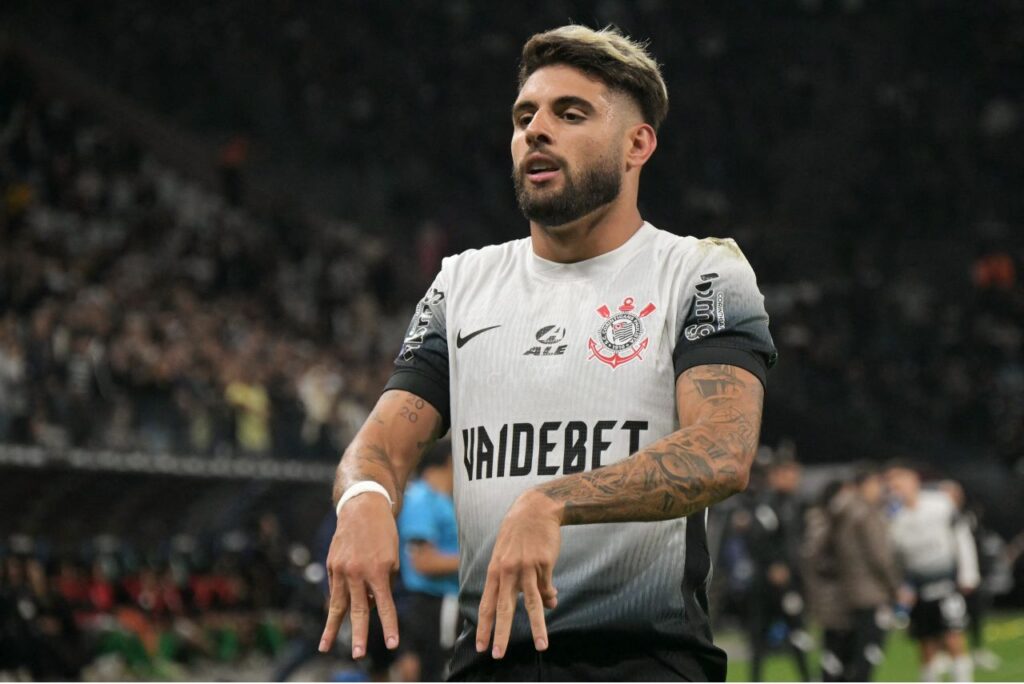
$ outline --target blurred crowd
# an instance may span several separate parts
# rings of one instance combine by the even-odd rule
[[[15,0],[0,9],[0,19],[107,85],[183,127],[223,141],[221,187],[202,186],[127,137],[107,114],[70,105],[0,47],[0,444],[334,460],[362,423],[386,379],[413,306],[446,253],[524,235],[508,181],[508,113],[519,46],[530,33],[572,20],[616,24],[651,42],[668,80],[673,105],[641,197],[645,218],[676,233],[735,236],[757,271],[782,357],[770,376],[764,438],[794,437],[807,461],[839,463],[864,453],[909,451],[940,462],[978,463],[987,455],[1024,473],[1024,107],[1018,82],[1024,66],[1024,6],[1014,0],[974,3],[797,0],[781,3],[677,3],[663,0],[484,4],[416,1],[401,6],[326,2],[34,3]],[[172,678],[188,663],[265,658],[282,678],[313,654],[323,602],[318,566],[303,549],[282,541],[269,521],[251,535],[200,546],[171,539],[139,556],[115,540],[77,553],[50,553],[39,540],[15,540],[4,549],[0,586],[0,639],[18,644],[19,663],[0,660],[0,671],[24,671],[34,678]],[[899,509],[884,473],[866,469],[828,485],[813,506],[800,499],[800,466],[776,452],[747,493],[722,506],[717,605],[747,626],[755,680],[766,654],[780,648],[792,655],[803,678],[868,679],[890,629],[909,621],[913,601],[888,531]],[[988,599],[1007,585],[1007,551],[975,501],[935,478],[925,489],[947,494],[976,543],[977,585],[956,587],[971,614],[964,627],[977,668],[991,665],[979,632]],[[247,173],[347,221],[312,218],[290,206],[271,212],[252,208]],[[437,667],[436,657],[391,662],[381,649],[375,675],[409,678]],[[402,542],[408,568],[451,568],[415,534]],[[825,659],[811,663],[811,622],[825,627]],[[440,609],[444,593],[429,589],[411,619]],[[845,574],[866,556],[878,561],[869,582]],[[871,548],[851,549],[841,541],[866,525]]]
[[[15,535],[0,546],[0,644],[0,673],[5,677],[30,677],[32,681],[127,680],[179,680],[199,671],[221,679],[242,663],[256,663],[261,673],[274,671],[287,674],[291,651],[316,637],[322,610],[325,572],[323,564],[312,560],[308,547],[287,542],[274,515],[264,514],[250,530],[234,530],[214,540],[182,535],[139,549],[109,534],[84,543],[78,551],[54,551],[44,539]]]
[[[386,650],[379,621],[372,617],[367,659],[352,663],[347,626],[329,657],[317,654],[326,597],[324,558],[334,527],[334,513],[328,512],[308,543],[297,543],[272,513],[262,513],[249,524],[215,533],[203,528],[138,545],[110,534],[91,537],[71,546],[52,547],[45,536],[14,535],[0,542],[0,644],[0,677],[58,680],[298,679],[344,677],[348,681],[430,681],[441,678],[458,625],[456,606],[458,550],[452,494],[453,468],[448,443],[443,443],[420,462],[398,521],[402,564],[392,586],[404,638],[398,652]],[[1007,541],[988,526],[983,501],[967,496],[959,484],[924,466],[898,461],[832,470],[821,466],[808,478],[789,444],[762,449],[748,490],[712,510],[711,549],[716,554],[711,599],[718,634],[737,628],[747,637],[747,653],[729,648],[747,679],[761,681],[767,656],[781,652],[792,659],[803,681],[870,681],[886,658],[888,636],[897,629],[935,648],[926,655],[932,681],[948,672],[962,682],[972,669],[995,670],[1001,664],[984,639],[984,625],[994,600],[1024,580],[1024,532]],[[907,528],[907,516],[917,512],[923,526]]]
[[[0,541],[0,681],[368,681],[439,681],[458,630],[457,593],[458,548],[452,488],[454,472],[449,443],[445,440],[423,458],[408,486],[398,524],[401,543],[401,573],[395,576],[392,590],[401,623],[402,643],[398,651],[387,650],[378,618],[373,614],[367,658],[355,663],[351,658],[351,626],[346,622],[330,655],[318,653],[328,594],[325,559],[335,528],[335,515],[328,505],[317,529],[290,530],[271,509],[250,507],[252,513],[226,526],[207,519],[197,526],[174,526],[179,531],[144,539],[129,525],[132,535],[88,534],[59,541],[52,535],[15,533]],[[163,505],[186,520],[200,502],[169,499]],[[276,506],[293,507],[296,498],[281,490]],[[68,482],[57,476],[52,484],[59,488]]]
[[[811,489],[802,482],[803,470],[789,444],[776,449],[762,448],[750,489],[714,511],[721,522],[714,604],[724,619],[737,619],[749,642],[750,681],[762,681],[765,656],[779,651],[790,656],[802,681],[869,681],[885,659],[887,633],[904,628],[920,644],[922,681],[936,681],[951,673],[953,681],[970,681],[974,669],[996,670],[1000,661],[983,640],[983,627],[994,597],[1012,589],[1020,536],[1010,545],[986,524],[982,503],[967,498],[961,485],[924,466],[904,461],[856,466]],[[820,628],[821,643],[816,643],[812,626]]]
[[[404,331],[406,312],[395,313],[395,294],[403,283],[399,263],[380,241],[343,224],[320,225],[281,218],[260,219],[227,202],[222,194],[183,179],[119,137],[114,129],[56,99],[38,97],[14,59],[3,63],[4,84],[0,100],[0,181],[3,191],[0,224],[0,442],[32,443],[54,448],[74,447],[188,453],[335,459],[361,423],[387,375],[389,359]]]
[[[1004,465],[1024,467],[1024,230],[1022,105],[1013,75],[1021,72],[1024,11],[1017,2],[963,3],[796,0],[775,6],[737,2],[695,4],[610,2],[546,3],[543,8],[421,2],[392,9],[327,3],[215,3],[64,5],[13,3],[4,8],[12,22],[95,77],[183,126],[223,139],[224,188],[199,188],[120,138],[115,127],[16,84],[5,67],[1,180],[4,197],[0,350],[0,438],[41,443],[217,452],[333,456],[373,401],[410,311],[445,253],[523,234],[508,181],[507,114],[518,47],[529,32],[572,19],[615,24],[650,39],[667,76],[674,103],[642,198],[645,217],[675,232],[735,236],[756,269],[782,355],[771,379],[765,434],[772,441],[794,435],[813,459],[839,461],[890,443],[940,460],[993,455]],[[247,208],[240,166],[287,170],[264,176],[283,193],[302,197],[355,223],[323,222],[292,214],[259,215]]]
[[[507,186],[507,114],[514,91],[514,64],[528,34],[570,21],[618,25],[633,35],[649,38],[668,79],[673,111],[658,150],[665,169],[678,176],[677,191],[647,200],[682,226],[728,214],[745,223],[773,228],[782,217],[816,229],[845,219],[848,228],[877,233],[898,228],[921,234],[965,220],[1007,220],[1010,216],[978,216],[965,194],[980,191],[995,214],[1021,208],[1020,200],[1002,195],[1013,187],[1010,178],[993,179],[989,165],[1013,173],[1014,152],[1020,152],[1020,103],[1011,74],[1020,66],[1020,5],[1013,0],[970,4],[924,0],[896,4],[851,0],[793,0],[769,5],[732,0],[716,3],[677,3],[664,0],[557,0],[537,6],[420,0],[395,8],[355,2],[261,2],[258,11],[242,0],[187,0],[172,6],[117,1],[100,8],[84,1],[45,9],[32,2],[12,2],[8,14],[42,43],[69,55],[98,79],[197,131],[248,133],[279,162],[290,160],[359,182],[359,192],[334,189],[353,217],[384,212],[418,221],[424,212],[449,210],[471,218],[484,233],[499,227],[518,232]],[[889,184],[885,166],[899,166],[900,183]]]

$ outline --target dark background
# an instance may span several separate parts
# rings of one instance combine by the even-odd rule
[[[670,112],[641,189],[641,211],[654,225],[677,233],[735,237],[759,276],[781,360],[770,376],[762,442],[795,450],[799,461],[824,471],[860,460],[919,459],[938,476],[955,476],[1005,539],[1019,534],[1024,514],[1024,262],[1024,1],[981,2],[844,0],[676,2],[666,0],[526,3],[416,2],[391,3],[263,0],[157,3],[124,0],[41,3],[14,0],[0,7],[0,435],[3,444],[1,534],[26,533],[49,548],[70,548],[108,531],[145,548],[184,531],[215,547],[229,530],[252,529],[262,512],[274,511],[289,538],[309,543],[326,506],[333,464],[379,394],[412,309],[445,254],[527,234],[510,190],[509,114],[519,49],[531,33],[575,20],[596,27],[612,23],[649,42],[669,84]],[[306,470],[229,471],[229,463],[300,463]],[[83,506],[71,506],[84,490],[107,493]]]
[[[374,3],[124,2],[6,3],[3,16],[12,57],[5,65],[5,111],[33,117],[47,150],[19,138],[19,126],[8,127],[4,181],[29,186],[30,205],[64,212],[64,230],[82,236],[119,217],[109,202],[117,181],[132,185],[133,199],[150,191],[185,215],[169,216],[162,205],[106,241],[57,293],[51,283],[31,289],[20,249],[70,268],[86,257],[54,229],[43,235],[24,214],[4,222],[5,320],[23,323],[47,306],[65,309],[85,287],[114,288],[125,251],[177,261],[152,272],[142,289],[98,336],[87,324],[69,326],[107,347],[139,306],[158,316],[197,305],[236,311],[281,347],[272,366],[294,361],[289,378],[322,359],[363,406],[373,400],[411,306],[443,254],[525,234],[509,188],[508,113],[519,46],[534,31],[572,19],[648,37],[668,81],[672,109],[642,186],[642,213],[657,226],[682,234],[734,236],[758,272],[781,355],[772,379],[763,437],[770,444],[792,437],[805,463],[908,455],[953,468],[1020,470],[1024,432],[1020,267],[1024,130],[1021,120],[1023,18],[1020,2],[806,2],[759,3],[555,2],[498,7],[467,3],[405,2],[401,10]],[[223,165],[241,168],[242,182],[224,184]],[[293,342],[311,348],[303,359],[285,359]],[[342,438],[317,455],[333,461]],[[381,366],[370,380],[360,378],[369,363]],[[77,441],[104,443],[92,433]],[[173,370],[171,382],[193,372]],[[276,353],[263,343],[257,357]]]

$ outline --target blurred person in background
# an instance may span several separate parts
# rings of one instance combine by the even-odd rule
[[[42,561],[30,554],[11,554],[4,559],[0,579],[0,671],[6,670],[16,675],[24,669],[34,681],[78,680],[83,662],[81,635],[68,604],[57,590]]]
[[[801,547],[802,574],[809,613],[813,616],[822,629],[821,662],[821,681],[844,681],[844,664],[847,660],[850,640],[850,617],[839,580],[840,572],[836,550],[835,522],[837,503],[847,496],[853,484],[845,481],[835,480],[825,486],[817,503],[809,508],[805,515],[804,535]]]
[[[450,440],[441,440],[421,460],[417,469],[419,478],[407,486],[403,508],[397,520],[401,553],[400,567],[402,582],[407,592],[404,609],[399,611],[405,635],[395,667],[401,681],[441,681],[446,674],[445,669],[458,629],[457,608],[459,553],[453,493],[454,475]]]
[[[755,568],[750,548],[753,523],[752,506],[747,505],[744,500],[751,492],[749,488],[744,494],[736,498],[734,505],[727,513],[717,560],[715,574],[722,586],[716,593],[715,609],[717,613],[734,615],[744,621],[749,611],[754,582]]]
[[[33,637],[30,622],[32,616],[32,605],[28,600],[29,591],[25,574],[25,559],[22,555],[11,554],[0,558],[0,641],[5,646],[0,649],[0,673],[12,673],[8,676],[16,676],[26,671],[35,679],[43,678],[38,646]]]
[[[24,347],[19,339],[17,320],[9,314],[0,321],[0,442],[25,443],[29,438],[29,424],[30,393],[28,385],[28,369]]]
[[[990,671],[999,668],[1001,659],[984,645],[984,622],[992,603],[992,591],[988,581],[996,565],[1003,546],[1002,540],[995,532],[985,529],[978,511],[967,506],[967,500],[963,487],[955,480],[945,480],[938,486],[952,498],[960,514],[956,527],[959,545],[958,586],[965,597],[969,622],[968,635],[972,651],[972,658],[976,666]],[[975,573],[971,550],[972,545],[977,559],[977,571]]]
[[[36,638],[39,644],[41,662],[45,669],[47,679],[77,680],[81,678],[80,673],[84,658],[81,632],[75,621],[71,607],[58,590],[55,576],[48,572],[45,564],[38,558],[29,558],[26,564],[26,575],[31,588]]]
[[[903,585],[900,590],[900,603],[910,606],[910,635],[919,642],[922,681],[939,681],[943,668],[942,651],[951,658],[951,673],[955,681],[972,681],[974,665],[968,652],[964,633],[968,620],[966,602],[959,586],[972,582],[971,569],[977,574],[977,560],[973,543],[967,548],[956,504],[946,491],[922,489],[920,471],[910,464],[897,461],[885,468],[886,487],[898,504],[890,525],[892,543],[903,572]]]
[[[855,476],[853,486],[840,493],[833,502],[832,545],[835,555],[839,596],[849,614],[849,641],[842,664],[843,680],[848,681],[870,681],[875,667],[880,664],[884,656],[885,632],[892,619],[892,607],[896,602],[901,579],[889,538],[888,523],[883,509],[884,491],[881,474],[873,469],[864,469]]]
[[[261,371],[253,366],[255,359],[249,359],[248,362],[237,361],[232,363],[226,372],[225,400],[235,410],[236,444],[244,455],[263,457],[269,455],[271,446],[270,423],[270,403],[266,389],[259,376]]]
[[[256,522],[255,538],[249,551],[246,563],[248,576],[252,585],[252,590],[255,606],[264,609],[278,609],[284,604],[283,592],[286,587],[280,583],[281,577],[286,575],[289,568],[289,557],[291,550],[281,527],[281,522],[277,515],[269,511],[263,511]]]
[[[804,516],[798,493],[802,471],[791,444],[787,443],[772,451],[766,464],[765,487],[751,500],[753,520],[750,548],[755,569],[754,582],[746,625],[751,651],[751,681],[762,680],[764,658],[772,648],[782,646],[791,654],[803,681],[810,681],[811,675],[807,659],[814,642],[806,631],[804,621],[805,604],[800,574],[801,558],[800,549]]]
[[[289,564],[280,581],[289,588],[282,628],[286,640],[274,663],[274,671],[270,679],[279,682],[288,681],[300,667],[317,656],[316,639],[319,633],[326,588],[326,572],[322,563],[311,561],[311,554],[305,546],[293,545],[289,552]]]
[[[303,442],[311,452],[317,454],[329,452],[331,446],[330,431],[329,427],[332,414],[345,386],[344,378],[326,356],[310,365],[298,380],[297,389],[299,398],[303,406],[305,418],[302,425],[301,432]]]

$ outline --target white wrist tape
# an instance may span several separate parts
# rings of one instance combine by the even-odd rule
[[[358,482],[347,488],[339,500],[336,509],[336,513],[340,515],[341,508],[351,499],[358,495],[370,492],[379,494],[384,496],[393,508],[394,504],[387,489],[380,484],[374,481],[367,480]]]

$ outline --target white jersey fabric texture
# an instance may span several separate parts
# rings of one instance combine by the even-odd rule
[[[679,428],[674,385],[679,374],[695,365],[724,363],[748,369],[762,381],[777,357],[754,272],[734,240],[677,236],[646,223],[624,244],[611,252],[572,265],[547,261],[534,254],[529,237],[445,258],[440,272],[418,305],[386,389],[406,389],[434,405],[450,428],[455,462],[455,501],[460,543],[460,610],[467,623],[456,647],[452,673],[471,665],[477,657],[473,642],[478,606],[494,541],[505,513],[521,492],[551,479],[612,464]],[[603,524],[563,527],[561,554],[553,576],[560,603],[546,615],[552,645],[561,633],[621,634],[715,656],[707,618],[706,587],[710,571],[703,512],[686,519],[645,523]],[[515,616],[511,644],[532,642],[528,620],[521,605]]]
[[[945,492],[924,489],[920,491],[915,507],[902,506],[894,515],[890,527],[890,535],[898,557],[909,581],[921,588],[942,581],[950,584],[962,573],[966,581],[977,575],[977,562],[976,553],[970,540],[963,540],[964,529],[953,501]]]

